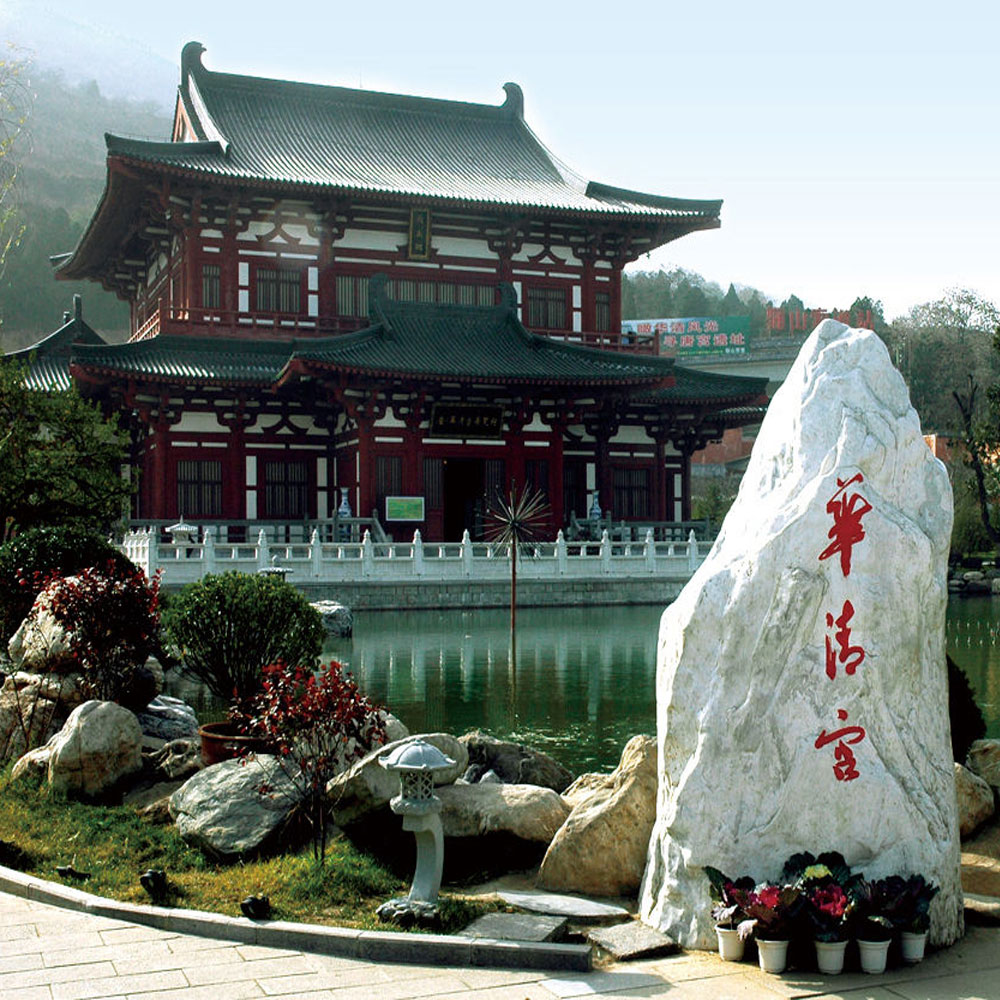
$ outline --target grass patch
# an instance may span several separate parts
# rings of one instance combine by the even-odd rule
[[[153,826],[130,807],[93,805],[54,797],[46,787],[24,779],[11,784],[8,770],[0,780],[0,862],[44,879],[80,886],[95,894],[134,904],[151,902],[137,877],[148,868],[163,868],[169,884],[164,904],[240,917],[239,902],[247,896],[264,892],[270,899],[274,919],[374,929],[393,929],[379,922],[374,911],[386,899],[407,894],[409,886],[343,838],[336,838],[328,847],[325,866],[319,867],[309,851],[228,865],[216,863],[183,842],[174,826]],[[442,932],[459,931],[476,917],[497,908],[492,904],[441,896]],[[91,875],[85,883],[60,879],[55,868],[66,865]]]

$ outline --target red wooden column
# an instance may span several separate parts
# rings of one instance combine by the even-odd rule
[[[374,446],[374,421],[370,416],[360,414],[356,417],[358,438],[357,455],[357,504],[356,517],[370,517],[375,497],[373,444]]]
[[[552,423],[552,429],[550,434],[549,463],[549,495],[548,500],[551,511],[550,519],[552,526],[553,538],[557,531],[561,529],[565,522],[563,498],[563,465],[564,461],[563,446],[563,423],[557,421]]]
[[[663,521],[668,520],[666,513],[666,503],[667,489],[665,459],[665,440],[661,437],[655,437],[655,442],[652,507],[654,520]]]

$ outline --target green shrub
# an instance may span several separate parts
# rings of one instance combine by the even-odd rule
[[[293,665],[317,666],[325,634],[320,616],[293,586],[273,575],[252,575],[230,572],[220,575],[209,575],[183,589],[171,602],[170,612],[165,624],[168,637],[181,652],[184,672],[203,682],[215,696],[243,705],[259,691],[265,665],[281,661]]]
[[[30,610],[40,588],[40,581],[57,573],[63,576],[73,575],[83,569],[97,566],[104,567],[110,562],[124,574],[136,568],[125,556],[98,534],[69,527],[43,527],[28,530],[0,546],[0,644],[5,649],[8,641]]]

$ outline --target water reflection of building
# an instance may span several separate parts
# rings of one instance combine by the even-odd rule
[[[547,493],[553,529],[588,514],[593,496],[614,519],[673,521],[689,519],[689,459],[697,446],[750,419],[746,407],[762,401],[764,381],[696,372],[623,343],[620,333],[620,273],[627,261],[689,232],[718,227],[721,202],[669,198],[616,188],[576,176],[550,154],[525,123],[521,88],[507,83],[505,102],[496,107],[277,81],[208,71],[200,44],[185,46],[172,142],[153,142],[108,136],[108,187],[78,247],[59,265],[59,277],[95,279],[132,304],[132,340],[126,345],[80,344],[60,362],[85,392],[127,415],[141,478],[137,515],[147,520],[323,522],[345,497],[355,513],[399,520],[398,536],[453,540],[482,528],[483,499],[515,479]],[[37,381],[49,345],[37,344]]]
[[[557,615],[539,609],[524,609],[518,614],[516,670],[512,669],[509,619],[503,612],[447,613],[405,613],[393,616],[393,629],[384,629],[384,618],[378,614],[361,615],[353,639],[331,645],[329,652],[345,660],[364,690],[421,726],[457,731],[478,726],[500,732],[522,728],[556,741],[599,741],[604,730],[612,731],[615,747],[623,731],[653,731],[657,611],[649,608],[560,609]]]

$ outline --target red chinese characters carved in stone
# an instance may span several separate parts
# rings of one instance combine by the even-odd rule
[[[827,676],[833,680],[836,676],[838,660],[845,667],[846,675],[854,675],[856,669],[865,659],[865,650],[861,645],[850,646],[851,635],[850,622],[854,614],[854,608],[850,600],[845,600],[840,614],[835,620],[832,613],[826,613],[826,624],[830,627],[836,624],[837,628],[833,635],[836,647],[828,634],[825,638],[825,663]]]
[[[872,505],[857,491],[845,494],[847,487],[856,482],[863,482],[863,475],[858,473],[844,481],[837,479],[838,488],[826,506],[827,512],[833,516],[834,523],[828,533],[831,543],[819,556],[820,562],[839,552],[841,568],[845,577],[850,575],[852,550],[854,545],[866,536],[861,522],[864,515],[872,509]]]
[[[835,761],[833,768],[837,781],[851,781],[860,776],[856,763],[856,759],[849,745],[858,743],[865,739],[866,733],[862,726],[844,726],[830,733],[823,729],[814,744],[817,750],[835,742],[834,755]],[[838,720],[846,721],[849,715],[844,709],[838,709]]]

